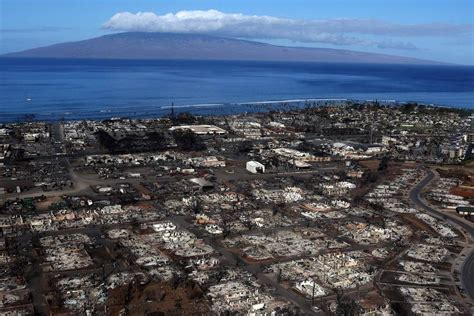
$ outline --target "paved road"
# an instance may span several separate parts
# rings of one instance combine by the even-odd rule
[[[16,238],[19,246],[19,252],[29,259],[31,263],[26,266],[25,271],[25,278],[32,295],[32,302],[37,315],[50,315],[49,305],[44,295],[47,286],[47,282],[40,266],[40,259],[33,248],[32,241],[32,233],[28,233]]]
[[[470,239],[474,240],[474,226],[470,223],[454,215],[439,211],[426,204],[424,200],[420,197],[420,193],[424,187],[430,183],[434,179],[435,175],[431,170],[427,170],[428,174],[425,178],[412,189],[409,196],[415,205],[423,209],[434,216],[443,220],[448,221],[464,229],[470,235]],[[474,301],[474,251],[471,252],[464,261],[463,265],[460,272],[462,285],[469,297]]]
[[[474,239],[474,225],[471,223],[457,216],[437,210],[427,205],[425,201],[419,196],[423,188],[427,185],[434,179],[435,175],[431,170],[427,170],[428,175],[411,190],[409,196],[416,206],[418,206],[423,209],[440,219],[451,222],[456,225],[462,228],[470,234],[471,239]]]
[[[27,198],[45,195],[46,197],[78,194],[92,186],[99,185],[113,185],[126,182],[134,185],[138,185],[142,182],[150,181],[150,178],[143,178],[135,179],[131,178],[123,179],[103,179],[96,177],[89,177],[76,173],[65,156],[61,156],[61,160],[63,160],[65,164],[69,166],[71,180],[74,184],[74,186],[65,188],[63,190],[43,191],[39,188],[26,192],[8,194],[4,196],[4,201],[13,200],[17,198]],[[291,177],[291,176],[300,177],[310,176],[314,174],[323,174],[329,170],[333,170],[333,168],[318,168],[308,171],[293,171],[277,173],[251,174],[245,171],[239,176],[236,174],[230,174],[224,175],[223,170],[216,174],[220,181],[225,181],[227,176],[230,179],[246,180],[272,178],[278,176],[282,177],[286,176]],[[173,175],[166,175],[158,178],[158,182],[163,183],[170,182],[174,182],[178,179],[189,179],[195,177],[196,175],[183,176],[177,177]]]
[[[473,300],[474,302],[474,251],[471,251],[470,255],[466,258],[461,269],[461,279],[463,287],[464,288],[466,293],[470,296],[471,300]]]

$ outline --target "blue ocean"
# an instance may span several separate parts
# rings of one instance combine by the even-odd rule
[[[266,110],[283,105],[301,106],[310,102],[322,103],[326,100],[394,100],[402,102],[411,101],[453,107],[474,108],[474,66],[345,64],[229,61],[111,60],[38,59],[2,58],[0,62],[0,121],[19,121],[28,114],[34,114],[36,119],[50,120],[69,119],[100,119],[120,116],[133,117],[158,116],[169,113],[172,102],[176,112],[187,111],[199,114],[223,114]]]

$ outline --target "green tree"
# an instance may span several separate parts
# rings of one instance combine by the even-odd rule
[[[189,130],[175,130],[172,135],[179,149],[186,151],[197,150],[204,150],[206,147],[201,138],[200,138],[191,131]]]

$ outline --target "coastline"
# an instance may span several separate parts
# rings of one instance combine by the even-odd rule
[[[176,114],[183,112],[188,112],[194,115],[205,116],[216,116],[235,115],[249,113],[264,113],[272,111],[280,111],[301,110],[306,108],[327,106],[344,105],[348,105],[358,103],[364,103],[377,102],[384,106],[394,107],[406,104],[413,103],[423,106],[440,108],[466,110],[472,112],[474,109],[465,107],[433,104],[426,104],[421,102],[371,99],[362,100],[358,99],[332,98],[300,98],[302,99],[270,100],[266,100],[250,102],[228,103],[207,103],[175,105],[167,105],[157,106],[153,109],[146,109],[138,111],[136,108],[123,109],[125,108],[115,109],[109,107],[92,111],[70,111],[62,113],[45,112],[43,113],[10,113],[0,110],[0,124],[24,121],[28,116],[31,120],[49,122],[90,120],[95,121],[105,120],[118,117],[132,119],[137,119],[158,118],[168,116],[172,111]]]

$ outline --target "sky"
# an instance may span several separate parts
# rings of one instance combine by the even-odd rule
[[[86,39],[116,32],[133,31],[199,33],[261,41],[279,45],[336,48],[404,56],[462,64],[474,65],[474,0],[284,0],[175,0],[171,1],[149,0],[0,0],[0,53],[12,52],[56,43]]]

